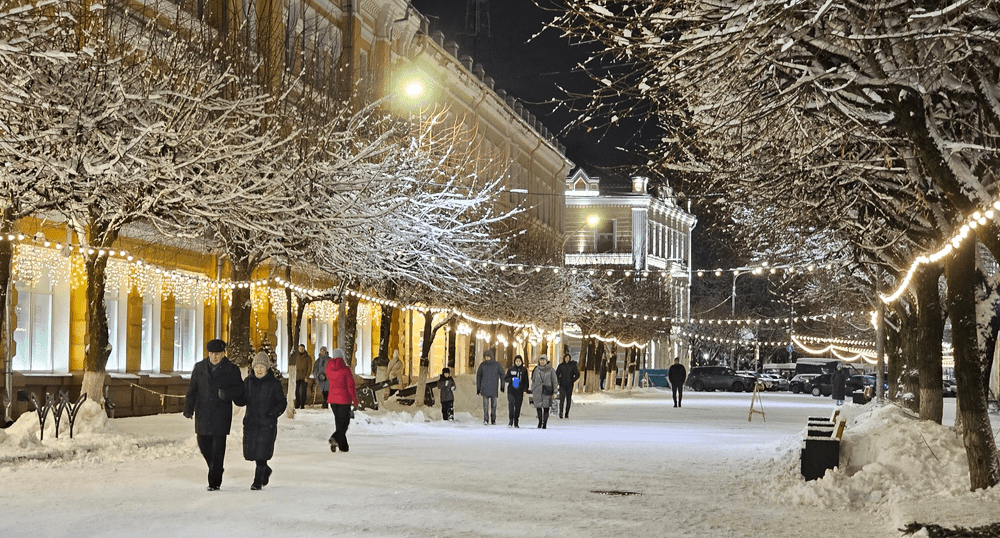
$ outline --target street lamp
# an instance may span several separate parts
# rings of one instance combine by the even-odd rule
[[[596,227],[600,219],[598,215],[592,214],[587,216],[586,220],[575,230],[571,233],[566,235],[562,245],[562,249],[565,254],[566,245],[570,239],[586,226]]]

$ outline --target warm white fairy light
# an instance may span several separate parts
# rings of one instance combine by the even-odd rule
[[[921,265],[932,264],[947,256],[956,248],[970,235],[972,230],[981,225],[985,225],[993,219],[995,215],[994,210],[1000,210],[1000,199],[996,199],[991,203],[992,208],[988,208],[982,212],[977,210],[968,217],[965,222],[951,238],[946,241],[943,247],[933,253],[918,256],[912,263],[894,291],[889,295],[881,294],[880,299],[887,304],[894,302],[905,293],[914,275]]]

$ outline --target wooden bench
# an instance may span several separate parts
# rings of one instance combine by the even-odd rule
[[[839,464],[840,445],[847,422],[839,417],[840,411],[837,407],[830,417],[809,417],[805,436],[802,447],[800,462],[800,472],[807,481],[822,478],[828,469],[836,468]]]

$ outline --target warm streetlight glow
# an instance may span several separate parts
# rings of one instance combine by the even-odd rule
[[[599,221],[599,217],[593,214],[588,216],[586,221],[588,225],[593,227],[597,225]]]
[[[423,96],[425,91],[425,87],[422,81],[416,79],[412,79],[405,82],[403,90],[407,98],[412,99],[417,99]]]

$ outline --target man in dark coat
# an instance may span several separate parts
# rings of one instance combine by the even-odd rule
[[[245,388],[239,368],[228,360],[225,355],[226,343],[218,338],[207,342],[208,358],[198,362],[193,368],[185,402],[184,417],[195,419],[195,428],[199,448],[209,467],[208,478],[208,491],[218,491],[222,481],[226,443],[226,437],[230,434],[233,412],[232,404],[244,405]]]
[[[243,451],[245,459],[256,463],[255,477],[250,489],[259,490],[268,484],[272,469],[267,465],[267,461],[272,458],[277,434],[278,419],[287,407],[287,400],[282,386],[270,369],[270,359],[266,352],[261,352],[256,355],[252,364],[252,373],[245,379],[246,403],[246,411],[244,417]]]
[[[842,364],[838,362],[836,371],[831,375],[832,389],[832,399],[836,400],[836,405],[843,405],[846,395],[848,375]]]
[[[495,350],[489,349],[483,352],[484,359],[477,370],[476,381],[476,394],[482,396],[483,400],[484,424],[495,424],[498,396],[504,389],[502,382],[505,373],[504,369],[495,359]]]
[[[672,391],[674,407],[681,407],[683,387],[686,380],[686,369],[680,362],[679,358],[675,357],[674,363],[668,370],[668,378]]]
[[[567,352],[564,356],[562,363],[556,368],[556,375],[558,380],[560,393],[559,414],[559,418],[568,418],[572,400],[572,395],[575,382],[580,376],[580,372],[577,363],[572,360],[571,354]]]

